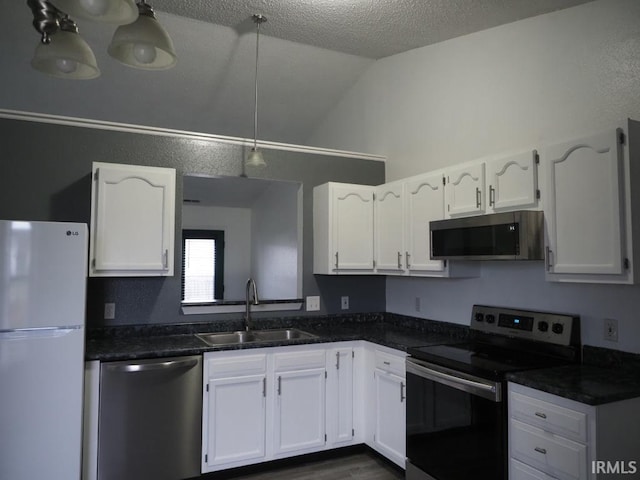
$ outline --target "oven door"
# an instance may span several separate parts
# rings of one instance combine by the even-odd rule
[[[406,480],[465,480],[476,478],[506,480],[507,465],[506,452],[507,417],[506,404],[503,400],[503,384],[462,373],[413,358],[408,358],[406,367],[407,395],[406,415],[407,423],[407,463]]]

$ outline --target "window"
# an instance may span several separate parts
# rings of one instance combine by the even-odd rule
[[[183,257],[182,280],[182,303],[205,303],[223,299],[224,289],[223,273],[224,269],[224,231],[214,230],[183,230]]]

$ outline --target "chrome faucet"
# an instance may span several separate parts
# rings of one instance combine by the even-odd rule
[[[246,285],[246,309],[244,323],[245,321],[245,330],[248,331],[250,330],[251,315],[251,305],[259,305],[259,300],[255,281],[251,278],[248,278]],[[252,294],[253,301],[249,301]]]

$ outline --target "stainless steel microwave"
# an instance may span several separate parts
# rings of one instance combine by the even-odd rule
[[[544,260],[544,219],[542,211],[523,210],[510,212],[436,221],[430,222],[431,254],[431,259],[450,260],[456,259],[465,260]]]

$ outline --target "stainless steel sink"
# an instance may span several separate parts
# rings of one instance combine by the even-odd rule
[[[283,329],[281,330],[255,330],[245,331],[206,333],[196,334],[197,337],[209,345],[213,346],[251,343],[268,342],[283,341],[301,339],[315,338],[317,336],[298,329]]]

